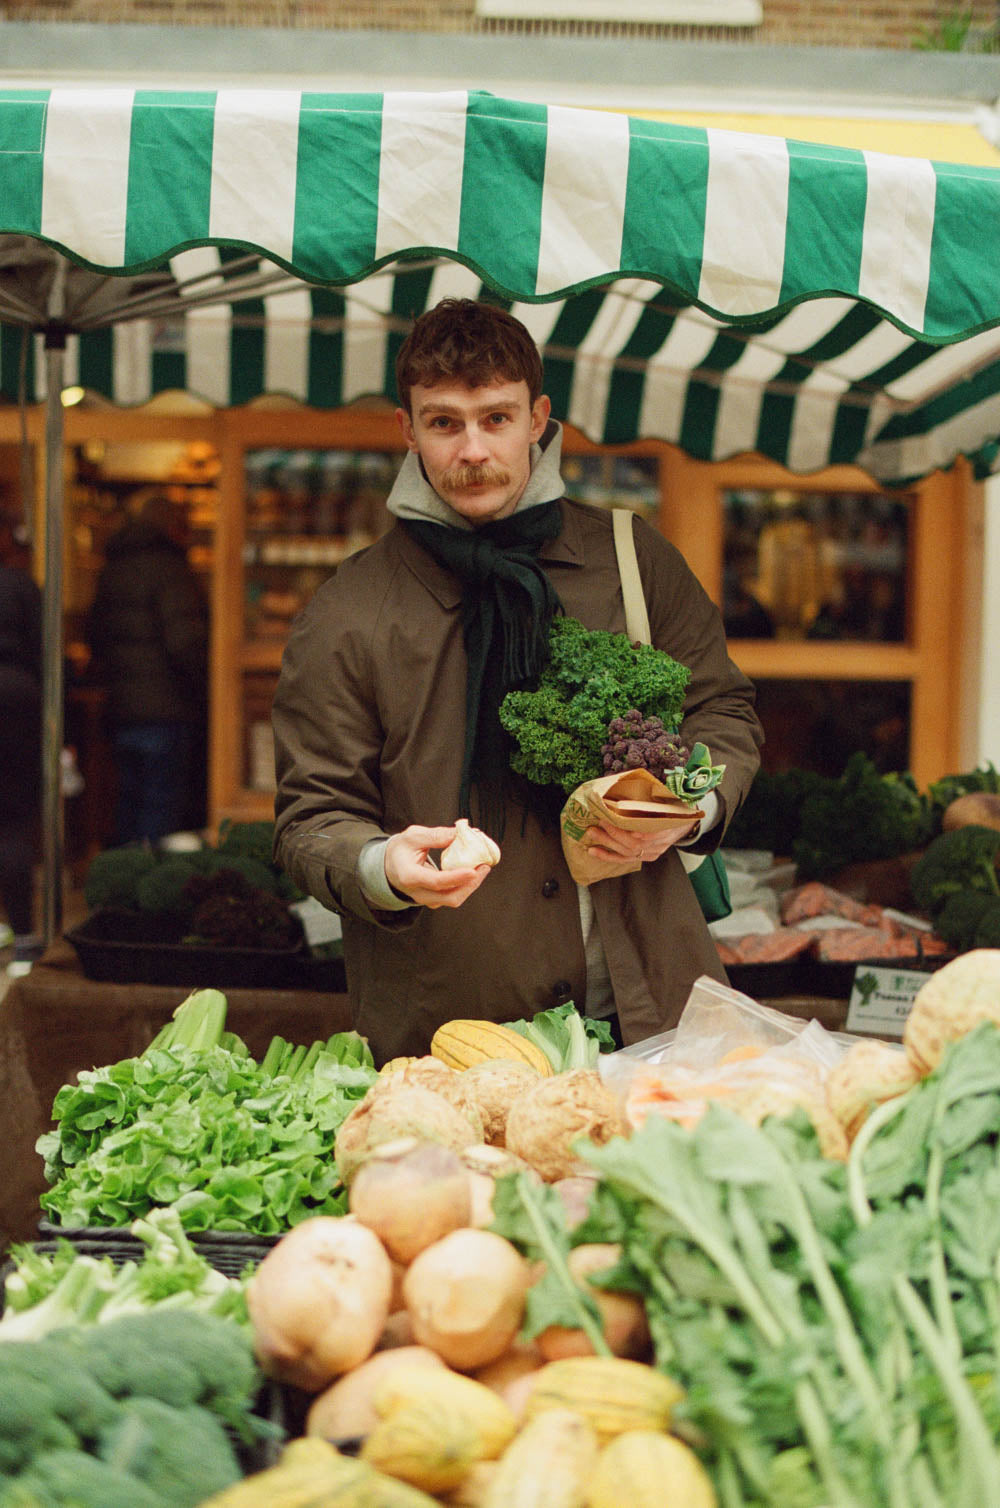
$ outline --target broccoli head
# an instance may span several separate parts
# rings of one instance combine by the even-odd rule
[[[961,953],[979,945],[976,940],[980,923],[986,921],[988,913],[995,910],[1000,917],[1000,897],[979,890],[963,889],[947,895],[937,912],[934,922],[934,928],[937,935]],[[995,942],[989,946],[998,946]]]
[[[975,948],[1000,948],[1000,898],[989,899],[979,918],[972,940],[968,947]]]
[[[577,619],[561,616],[554,618],[549,632],[549,661],[534,689],[508,692],[500,706],[500,722],[516,743],[510,760],[513,770],[536,784],[561,786],[568,795],[580,784],[603,773],[602,751],[611,721],[634,708],[672,728],[680,723],[690,671],[665,652],[647,644],[632,644],[627,635],[587,629]]]
[[[794,768],[784,771],[771,772],[759,770],[742,804],[737,810],[728,826],[725,842],[728,847],[769,851],[777,855],[789,855],[800,830],[802,806],[811,795],[828,791],[837,784],[836,778],[806,769]]]
[[[116,1471],[136,1479],[154,1494],[162,1508],[193,1508],[240,1479],[243,1473],[224,1425],[208,1411],[195,1405],[176,1409],[156,1398],[134,1397],[124,1402],[113,1425],[105,1433],[98,1446],[98,1457]]]
[[[998,855],[1000,851],[1000,832],[976,825],[966,825],[940,834],[931,841],[911,871],[910,878],[911,891],[918,906],[936,920],[949,896],[969,890],[995,897],[1000,895],[997,873]]]
[[[179,855],[161,859],[154,868],[140,878],[136,886],[136,902],[141,910],[152,913],[173,913],[183,909],[183,898],[186,885],[197,873],[197,869],[188,857]]]
[[[152,850],[137,845],[102,850],[90,861],[84,881],[84,893],[87,904],[92,909],[103,907],[131,907],[137,905],[136,890],[138,882],[158,865],[158,855]]]
[[[136,1477],[80,1450],[62,1448],[48,1451],[38,1456],[27,1471],[5,1485],[0,1500],[2,1508],[106,1508],[161,1508],[167,1500]]]

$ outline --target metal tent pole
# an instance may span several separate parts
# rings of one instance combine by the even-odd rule
[[[42,817],[43,821],[43,936],[46,947],[61,933],[63,912],[64,825],[60,766],[64,737],[63,558],[64,476],[64,430],[62,397],[66,332],[56,324],[45,335],[46,405],[45,444],[45,558],[43,620]]]

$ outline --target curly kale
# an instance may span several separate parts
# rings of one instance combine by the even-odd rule
[[[802,803],[798,835],[793,842],[791,852],[803,880],[821,878],[853,862],[891,858],[918,849],[931,837],[934,827],[930,804],[908,772],[880,774],[872,760],[861,751],[851,756],[841,776],[831,784],[811,792]]]
[[[271,888],[288,899],[302,899],[304,894],[274,861],[273,853],[276,824],[270,820],[238,821],[224,819],[220,824],[216,852],[230,859],[238,857],[252,861],[268,870],[273,884],[262,888]]]
[[[602,747],[607,740],[609,723],[633,707],[661,719],[666,727],[676,727],[680,722],[690,671],[665,652],[649,645],[634,645],[627,635],[587,629],[577,619],[562,616],[554,619],[549,634],[549,661],[534,690],[509,691],[500,706],[500,721],[517,745],[511,756],[511,768],[535,784],[561,786],[567,795],[583,782],[603,774]]]
[[[939,834],[931,841],[910,873],[911,892],[918,906],[937,921],[949,898],[968,891],[977,892],[993,898],[1000,896],[997,867],[1000,850],[1000,831],[976,825],[968,825]]]

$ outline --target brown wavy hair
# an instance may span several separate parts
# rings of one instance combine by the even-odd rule
[[[543,378],[541,357],[530,333],[520,321],[498,306],[467,299],[446,298],[418,317],[398,353],[395,365],[397,391],[401,405],[410,413],[410,393],[413,385],[431,386],[454,379],[474,389],[500,381],[527,381],[532,405],[541,394]]]

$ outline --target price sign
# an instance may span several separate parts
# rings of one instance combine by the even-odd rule
[[[901,1038],[904,1024],[917,992],[929,977],[928,972],[883,966],[859,965],[855,970],[848,1006],[846,1028],[848,1032],[886,1037]]]

